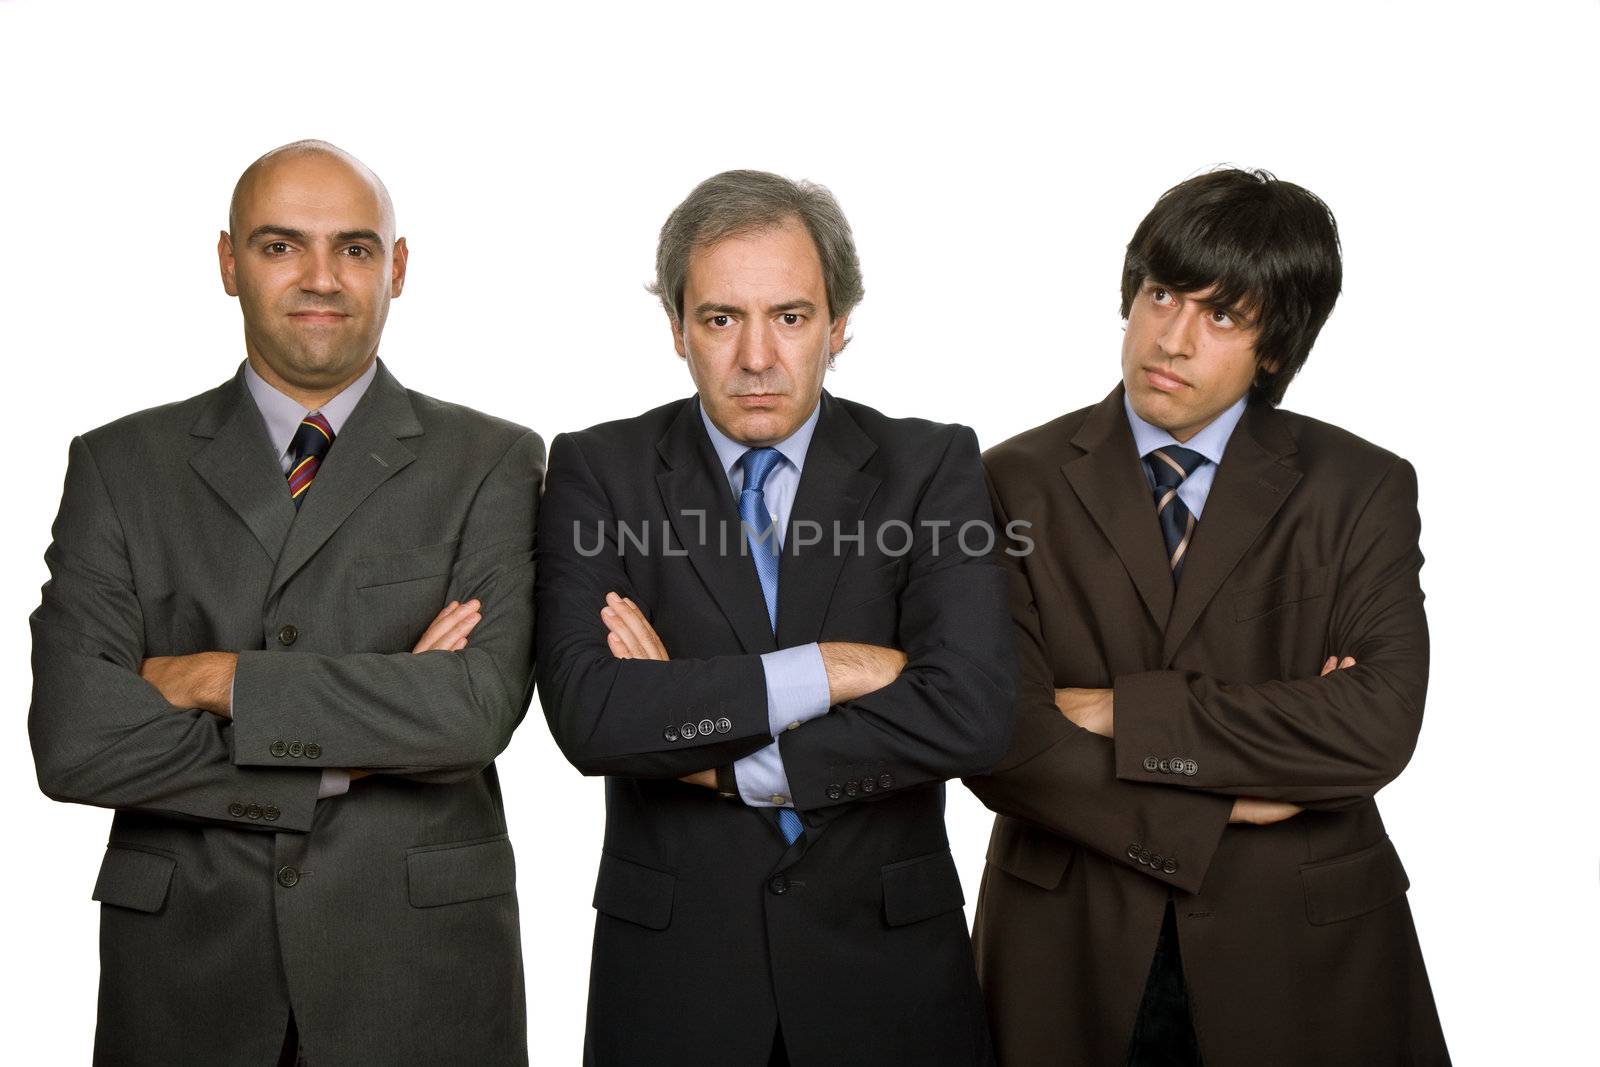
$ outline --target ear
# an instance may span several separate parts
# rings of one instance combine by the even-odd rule
[[[848,341],[847,333],[848,317],[838,317],[831,322],[829,330],[829,353],[830,359],[842,351]]]
[[[668,311],[667,316],[672,334],[674,348],[680,358],[686,360],[687,358],[686,345],[682,325],[676,315]]]
[[[224,229],[220,233],[217,249],[221,279],[226,293],[234,297],[239,296],[235,273],[236,265],[231,235]]]
[[[1282,366],[1282,360],[1276,357],[1265,359],[1258,360],[1258,373],[1268,375],[1272,375],[1278,373]]]
[[[404,236],[396,240],[393,251],[391,269],[391,298],[397,298],[401,295],[405,281],[408,259],[408,247]]]

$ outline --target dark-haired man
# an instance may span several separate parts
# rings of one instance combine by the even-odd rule
[[[407,254],[384,183],[356,158],[322,141],[275,148],[241,175],[217,250],[223,286],[241,305],[246,359],[229,382],[185,401],[133,414],[73,440],[41,605],[32,617],[34,685],[29,725],[40,786],[51,798],[117,809],[93,897],[101,903],[97,1065],[526,1064],[526,1032],[514,865],[494,763],[531,701],[533,530],[544,449],[533,431],[404,389],[376,356],[388,310],[404,286]]]
[[[1407,879],[1372,797],[1405,767],[1418,736],[1428,669],[1414,470],[1403,460],[1332,426],[1276,408],[1339,295],[1341,268],[1337,230],[1328,208],[1308,191],[1260,172],[1225,169],[1188,180],[1163,195],[1129,242],[1122,281],[1122,383],[1102,401],[1002,443],[984,456],[1000,522],[1028,521],[1037,551],[1007,556],[1023,679],[1014,746],[1002,764],[967,783],[997,815],[974,939],[1002,1064],[1438,1064],[1448,1059],[1405,895]]]
[[[989,511],[974,434],[964,427],[893,418],[823,392],[823,380],[863,289],[848,222],[827,189],[759,172],[733,171],[706,180],[671,215],[660,233],[656,288],[697,396],[555,440],[540,526],[538,688],[555,738],[580,771],[606,775],[607,823],[598,879],[585,1058],[586,1064],[985,1064],[993,1061],[943,815],[944,779],[988,768],[1005,752],[1016,685],[1003,571],[989,559]]]

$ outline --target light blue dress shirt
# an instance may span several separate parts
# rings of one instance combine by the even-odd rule
[[[761,658],[765,678],[770,732],[775,739],[786,730],[827,713],[830,705],[828,677],[816,642],[764,654]],[[763,497],[774,522],[780,553],[807,452],[820,414],[820,402],[805,422],[789,437],[773,446],[784,457],[763,482]],[[748,805],[760,807],[793,807],[788,781],[777,740],[733,765],[742,800]],[[700,405],[701,418],[736,500],[743,487],[744,474],[740,460],[750,447],[733,440],[717,429]],[[780,584],[778,594],[781,603],[784,592]]]
[[[1186,442],[1178,442],[1170,433],[1143,420],[1134,411],[1125,393],[1124,405],[1136,447],[1141,458],[1158,448],[1175,445],[1197,452],[1210,462],[1202,464],[1179,484],[1178,497],[1198,521],[1201,515],[1228,442],[1245,410],[1248,397],[1242,397]],[[1153,492],[1155,484],[1147,466],[1140,463]]]
[[[292,461],[290,450],[294,436],[301,422],[310,412],[293,399],[266,382],[246,360],[244,371],[246,385],[265,422],[270,440],[286,478]],[[377,361],[373,360],[365,372],[326,404],[318,409],[328,421],[336,437],[347,419],[375,377]],[[319,789],[319,799],[340,795],[348,791],[350,779],[347,769],[323,769]],[[232,697],[230,689],[230,715]]]

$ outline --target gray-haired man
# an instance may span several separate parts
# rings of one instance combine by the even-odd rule
[[[826,394],[821,384],[863,289],[849,226],[826,189],[762,173],[736,170],[701,183],[661,230],[656,286],[698,394],[636,417],[556,438],[541,517],[538,654],[541,697],[556,740],[580,771],[607,776],[607,838],[599,873],[586,1054],[589,1064],[990,1063],[992,1056],[943,815],[944,780],[997,761],[1009,736],[1014,667],[1001,572],[987,557],[989,512],[973,432],[963,427],[896,419]]]

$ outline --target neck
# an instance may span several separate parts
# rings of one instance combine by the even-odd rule
[[[275,389],[294,400],[309,411],[316,411],[325,405],[365,373],[377,356],[376,350],[346,377],[332,384],[310,384],[293,382],[283,377],[268,364],[251,345],[247,345],[247,358],[252,368],[261,378]]]

